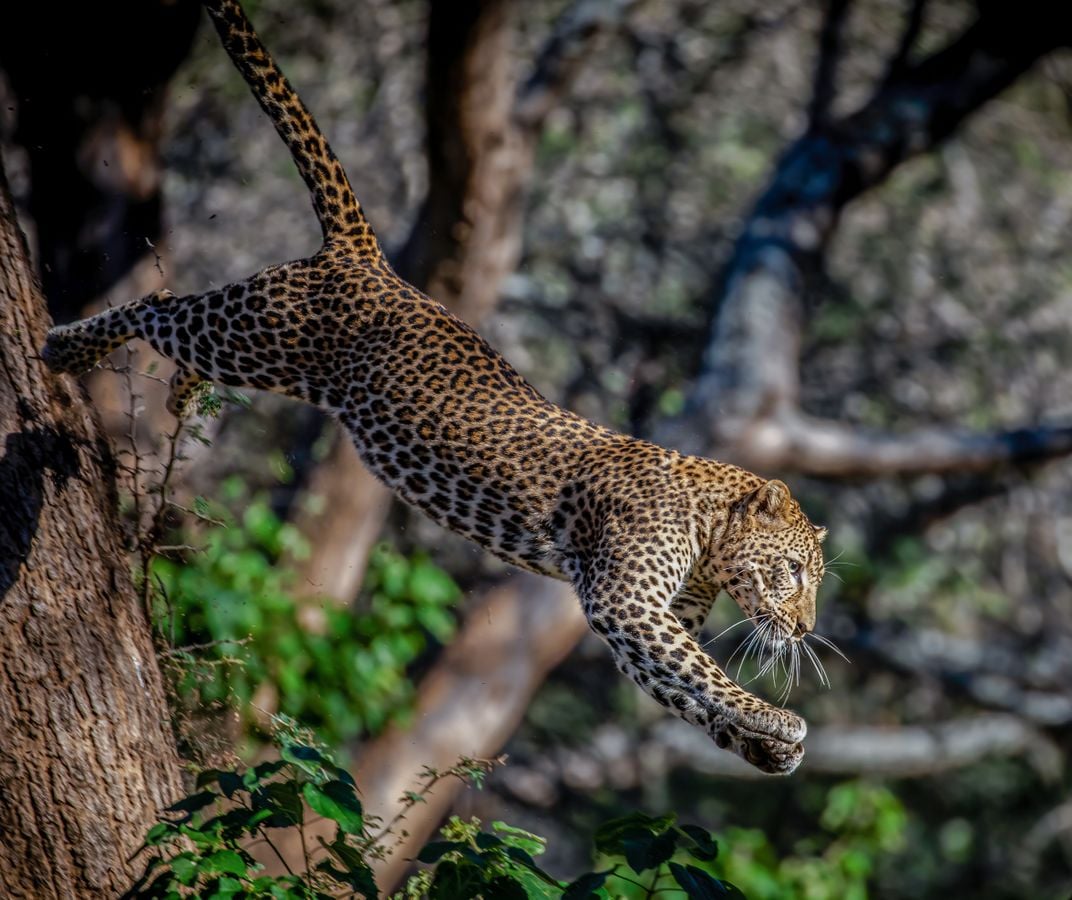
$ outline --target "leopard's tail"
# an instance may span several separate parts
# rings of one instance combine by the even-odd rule
[[[320,222],[326,242],[343,240],[352,244],[359,255],[368,258],[380,258],[382,251],[341,165],[315,121],[261,42],[237,0],[204,0],[204,4],[228,54],[245,79],[257,100],[290,150],[295,163],[311,194],[316,214]]]

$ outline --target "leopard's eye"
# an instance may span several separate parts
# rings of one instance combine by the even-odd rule
[[[802,563],[796,560],[788,560],[788,567],[791,574],[794,578],[798,577],[802,571],[803,567]]]

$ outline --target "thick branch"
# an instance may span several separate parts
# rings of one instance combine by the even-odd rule
[[[814,418],[791,410],[752,422],[738,434],[734,443],[736,458],[746,458],[749,465],[761,470],[792,470],[814,476],[843,478],[978,472],[1009,465],[1025,465],[1072,454],[1072,427],[1041,427],[989,433],[958,432],[951,429],[922,429],[900,434],[873,433],[832,421]]]
[[[923,24],[925,10],[928,0],[911,0],[903,31],[897,49],[889,62],[885,79],[887,83],[901,76],[921,31]]]
[[[118,895],[127,887],[138,864],[129,861],[157,814],[181,792],[181,775],[148,622],[131,583],[129,563],[121,547],[113,462],[107,442],[81,390],[70,379],[52,377],[37,358],[49,323],[44,299],[34,278],[3,174],[0,170],[0,618],[0,897],[86,898]]]
[[[1006,4],[988,4],[980,18],[946,47],[916,64],[903,64],[858,112],[809,131],[792,145],[781,158],[770,183],[756,203],[725,272],[712,330],[700,375],[689,398],[692,437],[681,428],[666,431],[666,437],[694,452],[710,446],[731,446],[749,426],[776,411],[795,407],[798,399],[799,334],[803,316],[802,297],[810,275],[820,266],[840,213],[849,202],[880,183],[904,160],[934,148],[969,116],[1033,65],[1041,56],[1069,41],[1069,28],[1050,6],[1032,3],[1032,15]],[[696,435],[700,423],[706,435]]]

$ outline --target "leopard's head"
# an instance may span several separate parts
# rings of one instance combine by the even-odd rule
[[[825,572],[822,548],[827,529],[811,524],[783,481],[771,480],[762,484],[735,504],[728,533],[720,554],[719,565],[722,585],[757,628],[764,628],[767,648],[778,655],[788,645],[801,641],[814,628],[816,619],[816,593]]]

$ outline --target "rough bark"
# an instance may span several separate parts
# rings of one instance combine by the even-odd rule
[[[49,324],[44,299],[31,271],[6,186],[0,172],[0,511],[0,772],[0,895],[6,897],[67,898],[114,896],[131,882],[130,858],[161,808],[181,793],[180,769],[151,638],[119,541],[114,469],[108,445],[80,389],[70,379],[53,377],[35,357]]]

